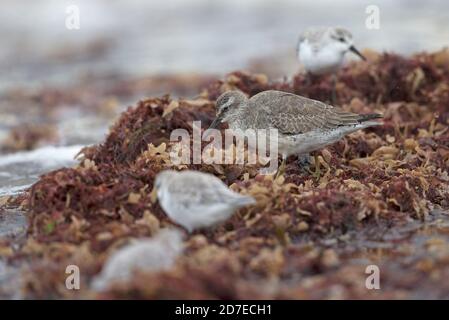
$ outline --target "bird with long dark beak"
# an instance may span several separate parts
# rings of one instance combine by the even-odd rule
[[[299,61],[304,67],[305,71],[313,75],[317,75],[332,74],[333,86],[331,96],[331,103],[336,103],[336,73],[343,63],[345,54],[350,51],[365,61],[366,59],[354,45],[352,35],[349,31],[343,28],[335,27],[328,27],[326,28],[311,28],[304,31],[300,36],[297,47],[297,56]]]
[[[308,157],[309,153],[336,142],[348,134],[367,127],[382,125],[382,121],[376,121],[383,116],[377,113],[365,114],[356,114],[328,104],[290,93],[273,90],[267,90],[248,98],[241,91],[229,91],[222,94],[217,100],[216,105],[217,115],[210,127],[215,129],[221,122],[227,122],[230,129],[244,132],[249,129],[258,130],[277,130],[277,136],[278,154],[282,155],[284,165],[287,157],[294,154],[303,157]]]
[[[342,65],[345,54],[350,51],[358,56],[363,60],[367,60],[354,45],[352,35],[347,29],[336,27],[328,27],[326,28],[311,28],[304,31],[299,38],[297,49],[297,56],[299,61],[304,67],[306,71],[316,75],[319,75],[336,72]]]

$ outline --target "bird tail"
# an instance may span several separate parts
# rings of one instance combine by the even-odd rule
[[[382,121],[366,121],[364,122],[360,124],[359,123],[359,128],[362,128],[360,129],[376,126],[380,126],[384,124]]]
[[[358,120],[359,123],[365,122],[374,119],[379,119],[383,118],[383,115],[375,113],[371,114],[363,114],[359,115]]]
[[[249,196],[242,196],[237,199],[236,198],[235,204],[239,206],[243,206],[252,205],[256,203],[256,201],[253,197]]]

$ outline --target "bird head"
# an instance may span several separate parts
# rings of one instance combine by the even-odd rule
[[[222,123],[231,121],[237,118],[239,114],[239,110],[242,105],[246,102],[247,98],[241,91],[233,90],[235,91],[229,91],[224,93],[217,99],[216,104],[216,117],[212,124],[210,125],[209,129],[214,129],[218,127]]]
[[[332,47],[341,52],[342,55],[348,51],[352,52],[358,56],[363,60],[367,59],[361,54],[359,50],[357,50],[353,43],[353,38],[351,33],[347,30],[343,28],[335,27],[337,28],[330,28],[328,33],[331,43]]]
[[[157,174],[157,176],[156,176],[153,184],[153,188],[151,192],[151,200],[154,204],[159,196],[160,197],[163,193],[164,187],[168,181],[172,179],[177,173],[176,171],[172,170],[164,170]]]

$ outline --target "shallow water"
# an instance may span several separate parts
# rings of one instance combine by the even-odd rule
[[[0,196],[10,195],[14,195],[28,187],[37,180],[40,175],[51,170],[66,166],[71,166],[76,163],[75,156],[81,149],[83,145],[75,145],[71,146],[47,146],[31,151],[21,152],[0,156]]]
[[[26,227],[27,223],[25,214],[21,211],[15,210],[5,210],[0,213],[0,237],[14,237],[18,238],[24,235],[26,231]]]

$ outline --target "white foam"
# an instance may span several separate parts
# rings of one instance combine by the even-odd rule
[[[41,167],[53,167],[59,165],[68,165],[77,163],[74,158],[76,155],[84,146],[80,145],[74,145],[72,146],[48,146],[37,149],[31,151],[21,152],[0,156],[0,166],[5,166],[13,164],[24,163],[39,163]]]
[[[46,172],[65,166],[72,166],[76,163],[75,156],[84,147],[81,145],[73,145],[71,146],[47,146],[31,151],[13,153],[0,156],[0,196],[17,194],[32,185],[38,178],[38,176]]]
[[[9,196],[13,196],[18,194],[22,191],[26,189],[32,185],[33,184],[23,184],[25,185],[0,187],[0,196],[5,196],[5,195]]]

